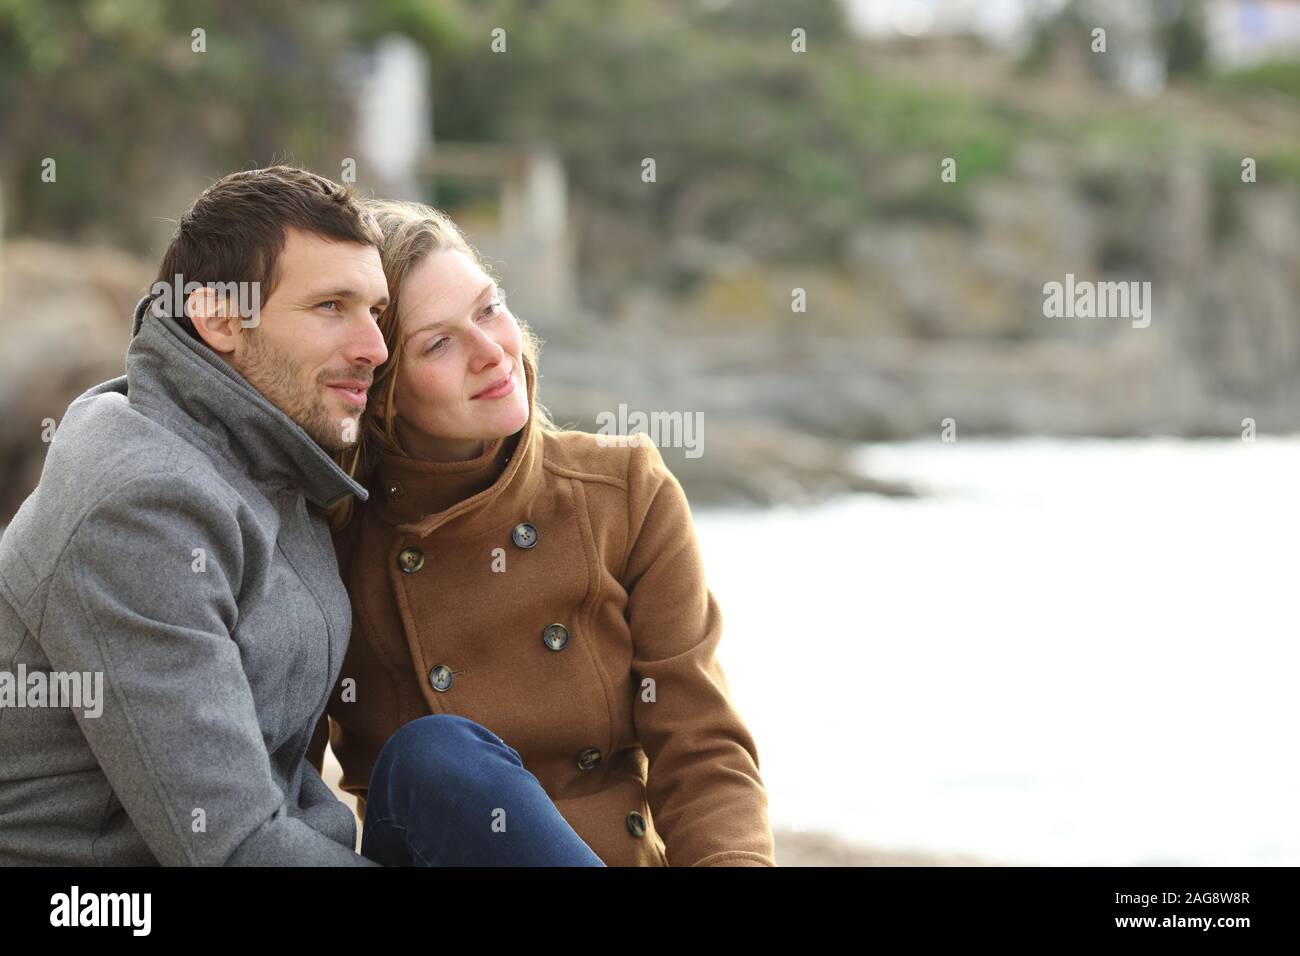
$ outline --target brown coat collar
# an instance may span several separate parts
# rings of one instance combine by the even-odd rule
[[[490,442],[478,458],[464,462],[427,462],[386,453],[381,457],[372,484],[371,509],[376,516],[405,535],[422,538],[441,528],[457,537],[467,537],[488,530],[522,512],[541,487],[543,454],[536,413],[536,368],[525,358],[524,362],[530,412],[528,421],[517,434]],[[430,502],[449,500],[458,488],[470,495],[441,510],[429,512]],[[504,471],[486,487],[482,487],[504,462]]]

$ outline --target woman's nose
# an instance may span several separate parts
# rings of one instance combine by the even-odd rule
[[[506,353],[504,348],[491,336],[481,329],[474,329],[474,361],[479,369],[501,362],[504,358]]]

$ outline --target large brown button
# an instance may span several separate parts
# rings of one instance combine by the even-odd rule
[[[634,836],[639,838],[644,837],[648,829],[646,820],[639,812],[634,810],[627,815],[626,822],[629,831]]]
[[[580,770],[589,770],[594,768],[600,761],[602,756],[601,751],[597,748],[587,748],[578,755],[578,766]]]
[[[419,548],[411,547],[407,547],[400,552],[398,558],[398,566],[405,573],[415,573],[423,567],[424,563],[424,557],[422,552]]]
[[[536,527],[530,523],[526,522],[521,522],[514,527],[512,531],[512,540],[519,547],[525,549],[530,549],[536,545],[538,538],[538,533]]]
[[[561,624],[555,623],[547,626],[543,631],[542,637],[544,642],[548,648],[554,651],[562,650],[566,645],[569,639],[569,631]]]
[[[445,665],[440,664],[433,667],[430,672],[430,682],[434,689],[440,692],[446,692],[450,687],[453,680],[453,675],[451,669]]]

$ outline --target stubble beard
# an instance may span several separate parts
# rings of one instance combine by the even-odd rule
[[[301,365],[291,355],[276,348],[254,329],[248,338],[248,345],[240,372],[251,385],[302,428],[314,441],[330,454],[337,454],[352,446],[358,431],[356,416],[341,417],[329,409],[323,397],[319,382],[307,382]],[[345,440],[345,429],[350,421],[354,440]]]

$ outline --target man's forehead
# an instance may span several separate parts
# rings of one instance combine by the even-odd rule
[[[290,229],[278,266],[281,282],[289,281],[296,285],[323,282],[336,285],[342,271],[359,281],[365,280],[369,285],[378,284],[378,291],[382,293],[386,287],[383,281],[383,271],[378,249],[372,245],[333,239]]]

